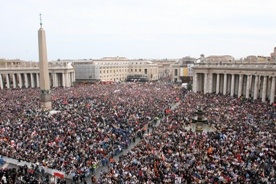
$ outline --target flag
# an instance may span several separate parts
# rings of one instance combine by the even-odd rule
[[[64,174],[58,172],[54,172],[54,175],[55,177],[64,178]]]

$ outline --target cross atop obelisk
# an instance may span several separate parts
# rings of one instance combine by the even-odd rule
[[[42,28],[42,16],[41,18],[42,14],[40,12],[39,17],[40,15],[40,28]]]
[[[43,28],[42,29],[42,24],[41,13],[40,16],[40,28],[38,31],[38,35],[39,55],[39,63],[40,83],[40,108],[43,110],[51,110],[52,108],[51,95],[49,79],[49,73],[47,56],[46,39],[45,32]]]

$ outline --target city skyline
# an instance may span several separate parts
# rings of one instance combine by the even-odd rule
[[[269,56],[275,45],[275,39],[276,26],[272,24],[276,13],[274,9],[276,2],[269,0],[262,1],[254,0],[247,0],[239,1],[235,0],[222,2],[218,0],[212,0],[208,1],[198,0],[192,2],[176,0],[134,0],[130,1],[124,0],[108,0],[104,1],[96,0],[91,1],[85,0],[80,2],[72,1],[39,1],[31,0],[27,3],[13,0],[4,2],[0,8],[1,42],[0,58],[29,60],[38,61],[38,54],[37,31],[39,27],[39,14],[42,13],[42,21],[46,34],[49,60],[66,59],[98,58],[120,56],[130,58],[180,58],[185,56],[198,57],[202,54],[207,55],[231,55],[236,58],[245,57],[249,55],[260,55]]]

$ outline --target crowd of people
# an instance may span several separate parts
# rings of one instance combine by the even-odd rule
[[[118,162],[112,164],[107,172],[102,172],[100,177],[97,183],[112,183],[125,184],[144,183],[148,184],[157,183],[170,183],[174,184],[191,183],[255,183],[257,184],[276,183],[275,175],[276,163],[275,140],[276,136],[275,123],[276,117],[275,106],[265,103],[227,96],[215,94],[204,94],[189,92],[185,93],[179,106],[160,122],[158,126],[130,151],[125,155],[121,156]],[[190,129],[195,113],[200,107],[205,113],[205,117],[208,118],[208,124],[213,131],[204,131],[201,133],[196,133]]]
[[[150,184],[155,183],[255,183],[275,183],[276,156],[275,143],[275,126],[276,116],[275,107],[266,103],[216,94],[203,94],[179,90],[173,86],[156,83],[124,83],[120,84],[108,84],[82,85],[69,88],[57,88],[52,91],[53,111],[39,111],[39,89],[9,89],[0,91],[0,155],[32,163],[39,168],[49,168],[62,171],[72,178],[74,183],[85,182],[85,178],[95,171],[99,165],[107,165],[109,169],[107,172],[102,171],[98,181],[92,180],[93,183],[116,183],[121,184],[144,183]],[[215,131],[196,133],[190,129],[198,108],[204,111],[210,127]],[[13,169],[0,170],[1,182],[19,177],[29,180],[35,180],[33,174],[26,171],[24,167],[15,173]],[[140,142],[125,155],[121,155],[117,163],[113,158],[129,146],[137,136],[141,138]],[[153,131],[146,133],[145,127],[157,117],[163,117],[163,113],[167,116],[160,119],[160,124],[152,127]],[[179,103],[174,110],[169,110],[170,104]]]
[[[29,168],[25,164],[24,166],[20,166],[17,168],[10,168],[0,169],[0,176],[1,180],[0,183],[3,184],[18,184],[27,183],[34,184],[45,183],[49,183],[50,181],[50,177],[51,176],[47,175],[39,170],[38,166]]]
[[[94,172],[99,163],[103,164],[109,164],[109,158],[118,154],[134,140],[138,132],[144,128],[151,120],[163,114],[165,109],[169,108],[169,104],[175,103],[181,92],[171,85],[163,85],[156,83],[123,83],[121,84],[113,84],[103,85],[99,84],[91,85],[82,85],[69,88],[57,88],[52,90],[53,111],[41,111],[39,108],[39,89],[9,89],[0,91],[0,155],[16,159],[20,161],[25,161],[33,163],[41,167],[55,169],[64,172],[74,180],[81,180],[85,177]]]

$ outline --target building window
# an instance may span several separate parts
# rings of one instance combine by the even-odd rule
[[[178,70],[176,68],[174,74],[175,72],[175,76],[179,75],[178,74]]]
[[[144,70],[144,71],[147,76],[147,69]]]

